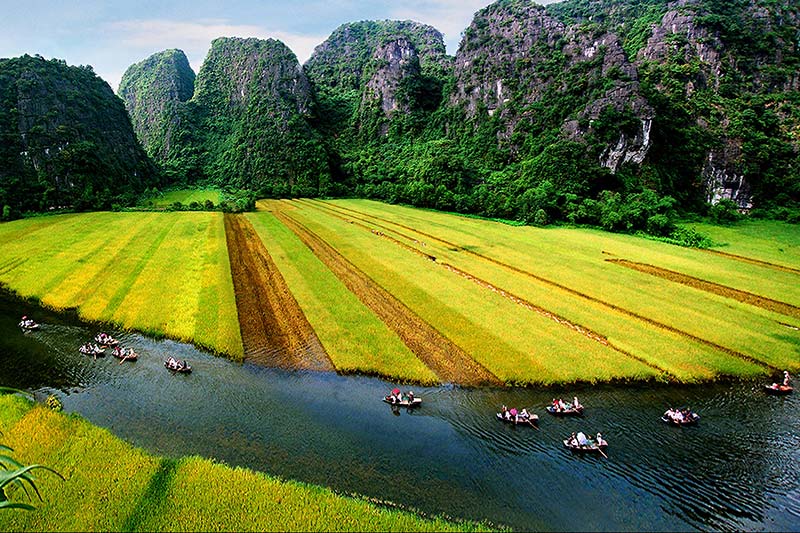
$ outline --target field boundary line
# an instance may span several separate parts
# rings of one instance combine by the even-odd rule
[[[363,213],[347,208],[335,206],[344,210],[354,212],[360,215],[375,218],[430,238],[455,250],[462,251],[496,265],[532,278],[543,283],[560,289],[566,292],[613,310],[625,315],[642,321],[656,327],[705,345],[727,354],[733,356],[774,372],[783,370],[771,364],[730,348],[718,344],[714,342],[697,336],[669,325],[584,293],[538,275],[521,269],[512,265],[496,260],[417,229],[373,215]]]
[[[653,265],[631,261],[624,259],[606,259],[605,261],[623,266],[630,269],[644,273],[707,292],[755,306],[774,312],[800,319],[800,307],[791,304],[713,282],[705,280]]]
[[[392,330],[420,360],[428,366],[442,381],[471,386],[486,385],[502,385],[503,381],[496,376],[462,349],[352,263],[319,235],[292,216],[277,208],[273,214],[309,248],[353,294]]]
[[[237,313],[245,360],[263,365],[292,369],[331,371],[335,368],[323,346],[288,287],[286,282],[251,223],[243,215],[224,214],[225,232],[235,296]]]
[[[712,249],[698,249],[702,252],[721,256],[735,260],[780,271],[800,275],[800,269],[777,264],[757,259]]]
[[[624,356],[631,358],[657,371],[663,376],[677,381],[677,377],[674,374],[652,362],[618,347],[609,341],[607,337],[587,327],[572,321],[558,314],[503,289],[464,270],[447,263],[439,261],[435,256],[428,254],[402,242],[389,235],[371,228],[358,222],[351,222],[341,217],[337,218],[368,230],[375,235],[384,238],[397,245],[411,252],[421,256],[441,266],[447,270],[503,297],[525,308],[574,331],[619,353]],[[393,232],[415,242],[421,242],[394,230]]]

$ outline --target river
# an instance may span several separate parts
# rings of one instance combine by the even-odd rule
[[[416,411],[394,410],[379,399],[395,385],[385,380],[320,372],[290,372],[234,363],[184,344],[113,330],[107,331],[141,354],[138,361],[121,364],[110,355],[96,360],[78,353],[77,347],[98,332],[100,327],[20,302],[0,292],[0,385],[32,390],[39,399],[56,393],[67,412],[77,413],[139,447],[160,455],[177,456],[196,454],[280,476],[389,501],[424,513],[479,520],[523,530],[677,531],[692,530],[800,531],[800,424],[798,396],[774,397],[763,394],[762,383],[733,382],[708,386],[604,385],[557,389],[466,389],[452,386],[412,388],[425,402]],[[607,457],[573,455],[560,442],[573,431],[602,432],[609,444]],[[541,417],[540,430],[499,423],[494,415],[502,404],[530,409]],[[587,410],[582,419],[556,419],[543,409],[555,395],[568,399],[577,394]],[[686,405],[703,417],[697,427],[678,428],[665,425],[659,418],[667,407]],[[173,375],[162,364],[170,355],[191,362],[193,373]],[[40,331],[23,334],[16,325],[23,313],[43,323]]]

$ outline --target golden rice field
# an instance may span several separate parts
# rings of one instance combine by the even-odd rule
[[[698,382],[726,376],[757,377],[800,366],[800,228],[776,222],[753,222],[732,227],[698,226],[722,245],[709,251],[683,248],[641,238],[586,229],[515,227],[489,221],[362,200],[259,201],[259,211],[245,215],[282,277],[337,372],[377,375],[408,382],[499,383],[517,385],[646,380]],[[55,308],[77,308],[82,317],[197,343],[241,360],[243,351],[222,213],[96,213],[36,218],[0,224],[0,282],[23,296],[34,297]],[[404,316],[388,316],[387,309]]]
[[[292,201],[290,215],[302,220],[416,311],[453,338],[491,370],[507,381],[526,381],[517,377],[520,373],[532,382],[636,378],[658,375],[683,381],[709,380],[721,375],[752,376],[800,366],[798,343],[799,314],[785,315],[624,267],[607,259],[625,259],[659,266],[800,307],[799,273],[634,237],[584,229],[512,227],[498,223],[361,200],[317,201]],[[785,225],[785,249],[800,238],[797,228]],[[465,284],[452,272],[451,266],[484,282]],[[409,251],[408,247],[437,258],[433,262]],[[539,307],[537,313],[517,303],[521,300]],[[547,319],[550,329],[541,325],[548,311],[558,318]],[[586,330],[606,340],[607,344],[591,339]],[[498,291],[504,291],[503,303],[496,302]],[[796,257],[786,265],[800,265]]]
[[[22,296],[39,299],[44,305],[57,309],[75,308],[83,319],[113,323],[126,328],[195,343],[238,360],[243,356],[223,224],[222,213],[107,213],[103,212],[35,218],[0,225],[0,282]]]
[[[340,496],[328,489],[294,481],[284,481],[268,475],[240,468],[233,468],[198,457],[172,459],[154,456],[123,441],[104,429],[92,425],[78,416],[56,413],[41,405],[33,406],[28,400],[12,396],[0,396],[0,442],[14,449],[13,457],[23,464],[45,464],[64,476],[65,482],[45,471],[36,471],[35,482],[44,501],[30,501],[37,508],[31,512],[11,510],[0,512],[0,531],[11,531],[487,531],[489,527],[479,523],[447,521],[441,518],[424,518],[411,512],[377,505],[364,499]],[[18,502],[30,502],[22,491],[13,485],[7,492],[8,499]]]

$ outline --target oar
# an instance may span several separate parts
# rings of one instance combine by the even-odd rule
[[[608,457],[602,450],[598,445],[597,451],[598,450],[601,455],[605,458],[608,459]]]
[[[534,424],[533,423],[529,418],[527,421],[529,425],[535,429],[538,430],[540,429]]]

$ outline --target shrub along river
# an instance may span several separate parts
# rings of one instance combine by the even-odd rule
[[[774,397],[762,393],[762,383],[738,382],[705,386],[587,386],[565,389],[464,389],[456,387],[412,388],[425,402],[415,412],[394,411],[379,399],[395,385],[382,379],[343,376],[322,372],[289,372],[233,363],[183,344],[112,330],[108,331],[141,354],[138,361],[121,363],[111,356],[95,359],[80,354],[77,348],[101,330],[65,314],[52,313],[0,294],[0,385],[32,390],[39,399],[53,393],[61,398],[66,412],[75,412],[132,443],[158,454],[172,456],[197,454],[281,476],[386,500],[427,513],[482,520],[527,530],[800,530],[800,425],[798,396]],[[607,457],[574,455],[563,447],[562,440],[573,431],[602,432],[609,445]],[[540,415],[540,430],[503,424],[494,419],[501,404],[526,408]],[[561,419],[548,415],[543,408],[555,396],[571,397],[576,393],[586,408],[585,418]],[[669,406],[689,406],[702,416],[698,427],[676,428],[659,421]],[[170,356],[190,361],[192,374],[171,374],[162,363]],[[43,323],[40,331],[23,334],[16,324],[24,313]]]

